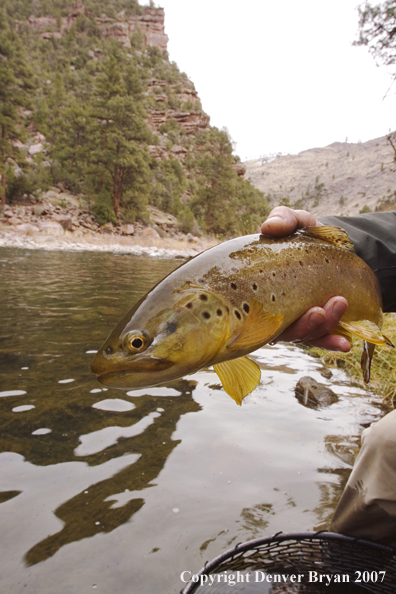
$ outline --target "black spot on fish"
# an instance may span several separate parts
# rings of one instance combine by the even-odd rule
[[[201,284],[205,284],[205,283],[204,279],[199,279],[198,283],[199,282]]]
[[[300,266],[304,266],[303,262],[301,261],[299,261]]]
[[[241,315],[239,311],[238,310],[234,310],[234,313],[237,318],[238,319],[240,320],[241,319]]]
[[[222,316],[222,312],[223,313],[221,309],[218,309],[216,312],[217,316]]]
[[[247,313],[249,313],[250,309],[248,304],[246,303],[244,303],[243,306],[244,311]]]
[[[200,298],[202,301],[206,301],[208,300],[208,296],[204,294],[202,294],[201,293]]]
[[[173,322],[169,322],[166,327],[165,330],[166,333],[168,334],[172,334],[176,331],[177,327],[177,323]]]
[[[254,291],[257,291],[258,287],[256,283],[253,283],[252,288]]]
[[[211,316],[209,312],[205,311],[202,314],[202,316],[206,319],[210,319]]]
[[[192,302],[190,302],[186,304],[186,307],[189,309],[191,309],[193,306]]]
[[[105,349],[105,353],[109,355],[113,353],[113,348],[110,346],[109,346]]]
[[[236,284],[232,282],[231,285],[230,283],[231,288],[235,290],[237,287],[237,285]]]
[[[273,270],[272,275],[274,278],[276,275],[276,274]]]
[[[273,293],[271,296],[271,300],[274,302],[276,299],[275,295]]]
[[[325,258],[325,262],[328,263],[329,263],[329,259],[327,258]]]

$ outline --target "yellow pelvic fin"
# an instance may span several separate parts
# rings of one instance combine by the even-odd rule
[[[363,378],[365,383],[369,383],[370,375],[371,363],[375,348],[375,344],[364,341],[363,349],[360,364],[361,362],[361,367],[363,374]]]
[[[354,246],[350,240],[345,230],[339,227],[333,226],[319,226],[315,227],[306,227],[300,230],[300,233],[312,237],[316,237],[322,239],[339,247],[346,249],[350,251],[354,251]]]
[[[339,321],[339,325],[348,332],[370,343],[378,345],[382,345],[386,344],[392,347],[394,346],[388,338],[382,334],[378,326],[374,323],[368,320],[362,320],[350,322],[349,323],[341,321]]]
[[[261,371],[258,365],[254,361],[244,356],[238,358],[223,362],[213,365],[214,369],[221,381],[225,392],[234,399],[237,404],[241,405],[244,398],[256,388],[259,383],[261,375]]]
[[[262,344],[273,336],[282,324],[284,317],[282,314],[272,314],[265,311],[261,303],[254,298],[249,301],[249,313],[240,333],[227,344],[227,348],[233,351],[246,348],[250,348]]]
[[[352,342],[352,337],[350,332],[349,332],[338,324],[329,332],[329,334],[338,335],[345,337],[349,342]]]

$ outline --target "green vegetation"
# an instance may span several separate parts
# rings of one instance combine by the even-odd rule
[[[371,369],[371,377],[369,385],[373,390],[382,395],[387,405],[393,408],[394,403],[396,400],[396,376],[394,372],[396,365],[396,350],[386,346],[377,346],[374,353]],[[364,385],[360,362],[362,352],[363,340],[355,339],[351,351],[347,353],[324,351],[316,348],[310,349],[313,356],[320,356],[326,364],[330,366],[341,367],[350,375],[362,386]],[[393,344],[396,344],[396,319],[395,314],[384,314],[383,332],[390,339]]]
[[[113,19],[122,10],[124,16],[141,14],[145,9],[135,0],[85,0],[71,19],[70,3],[65,0],[7,0],[0,14],[0,165],[3,204],[27,195],[31,198],[54,184],[85,198],[98,222],[149,220],[145,208],[150,204],[178,217],[182,229],[188,232],[192,230],[223,236],[254,232],[269,210],[268,203],[261,192],[238,176],[236,169],[238,158],[232,154],[232,144],[227,132],[208,126],[193,85],[160,48],[146,45],[142,28],[137,25],[128,45],[102,36],[97,17],[104,14]],[[52,17],[54,24],[46,27],[44,36],[27,22],[28,15]],[[185,114],[205,123],[192,127],[182,125]],[[44,146],[30,156],[28,148],[39,140]],[[69,16],[67,27],[62,19]]]
[[[17,141],[24,137],[24,132],[22,124],[23,116],[23,109],[30,107],[31,96],[34,91],[34,85],[32,73],[29,68],[26,53],[18,35],[14,30],[5,10],[1,8],[0,13],[0,172],[2,181],[0,193],[2,206],[6,201],[7,180],[11,175],[13,188],[19,186],[15,182],[15,172],[22,173],[20,167],[25,161],[24,157],[18,147]],[[14,169],[9,166],[15,164]]]
[[[359,214],[363,214],[372,212],[371,208],[366,204],[367,205],[365,205],[359,210]]]

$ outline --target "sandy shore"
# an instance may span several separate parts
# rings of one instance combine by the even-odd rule
[[[44,233],[23,233],[12,230],[0,229],[0,247],[11,247],[16,248],[73,251],[94,251],[141,255],[156,257],[181,258],[189,258],[214,245],[217,242],[204,239],[200,239],[192,244],[188,239],[149,239],[137,236],[132,238],[126,237],[89,234],[77,236],[73,233],[66,233],[61,235]]]

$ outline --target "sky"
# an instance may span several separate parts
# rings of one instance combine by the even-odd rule
[[[168,50],[170,58],[193,82],[212,126],[227,129],[234,143],[235,151],[243,160],[278,154],[296,154],[307,149],[325,146],[334,142],[363,142],[386,134],[396,128],[396,84],[392,86],[391,74],[382,66],[378,67],[367,48],[352,46],[358,31],[357,0],[157,0],[156,5],[165,8],[165,30],[169,38]]]

